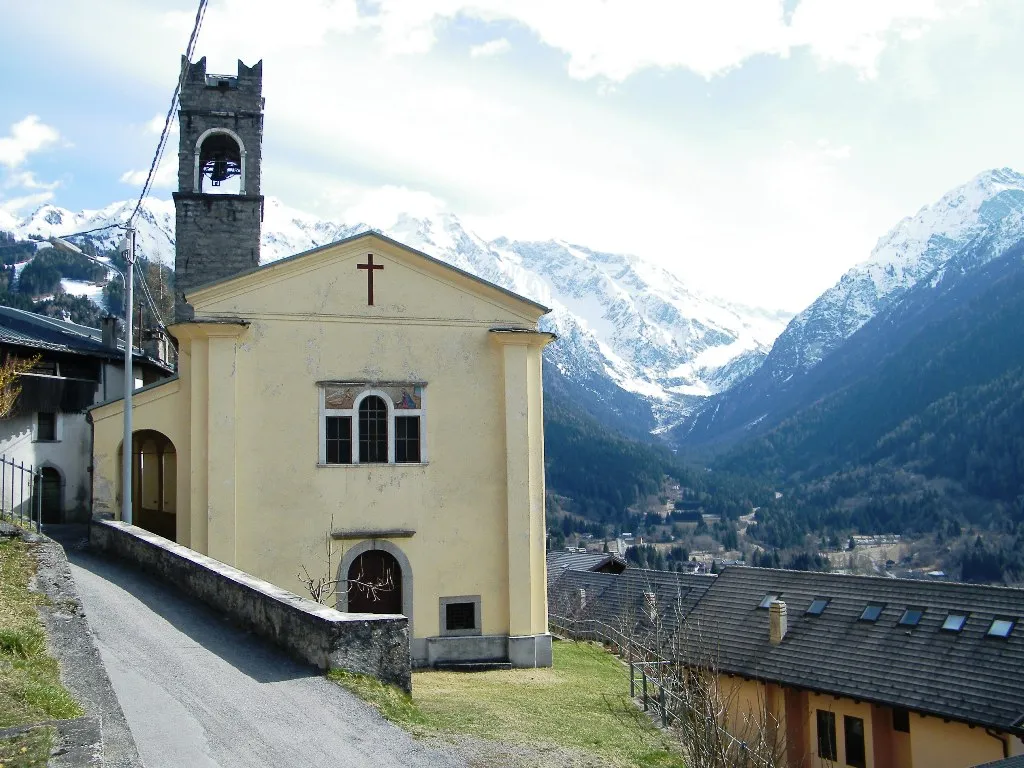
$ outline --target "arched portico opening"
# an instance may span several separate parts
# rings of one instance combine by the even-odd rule
[[[408,559],[400,548],[388,541],[380,540],[364,540],[353,546],[344,554],[338,569],[337,578],[349,583],[340,583],[337,594],[336,607],[341,612],[396,613],[405,615],[409,620],[411,635],[413,620],[413,575]],[[387,583],[390,577],[390,586],[373,592],[352,583],[357,580],[369,584]]]
[[[154,430],[139,430],[132,435],[132,488],[131,493],[133,524],[171,540],[176,540],[176,483],[177,477],[176,452],[173,443],[163,434]]]

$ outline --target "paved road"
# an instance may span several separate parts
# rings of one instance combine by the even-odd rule
[[[101,655],[146,768],[256,768],[260,766],[328,768],[335,766],[463,766],[456,758],[422,746],[403,731],[382,720],[371,708],[316,673],[166,586],[126,566],[67,547],[76,584]]]

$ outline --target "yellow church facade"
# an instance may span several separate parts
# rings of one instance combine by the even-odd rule
[[[336,580],[339,610],[404,613],[410,619],[414,665],[469,661],[509,661],[518,666],[548,666],[552,662],[546,603],[542,381],[542,348],[554,338],[537,327],[546,308],[375,233],[367,233],[191,290],[186,297],[195,317],[169,327],[179,344],[178,376],[135,393],[133,521],[253,575],[305,596],[302,574]],[[93,514],[120,517],[121,400],[94,407]]]

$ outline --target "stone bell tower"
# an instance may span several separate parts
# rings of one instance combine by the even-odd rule
[[[258,266],[264,197],[260,193],[262,132],[263,128],[262,61],[249,68],[238,60],[236,76],[207,74],[205,57],[192,64],[183,57],[182,66],[188,68],[180,94],[179,126],[180,130],[178,191],[173,194],[176,212],[175,321],[191,320],[195,310],[185,302],[185,294],[196,287],[228,277]]]

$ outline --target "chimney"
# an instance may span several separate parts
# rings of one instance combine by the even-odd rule
[[[112,349],[117,349],[117,331],[118,319],[114,316],[108,315],[101,318],[100,323],[102,345]]]
[[[787,607],[784,602],[777,600],[771,603],[769,607],[769,629],[770,641],[772,645],[779,645],[782,641],[787,631],[788,626],[787,621]]]
[[[151,357],[165,363],[169,360],[169,341],[167,335],[161,331],[156,329],[150,329],[143,332],[142,337],[142,347],[144,352]]]

